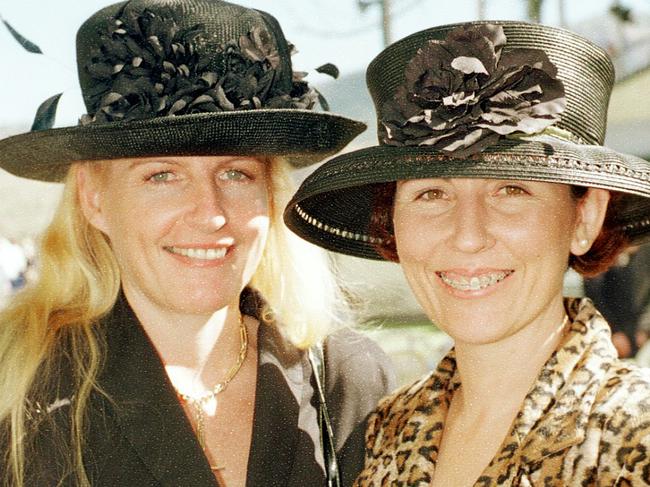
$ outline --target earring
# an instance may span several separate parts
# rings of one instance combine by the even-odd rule
[[[581,239],[580,241],[579,239],[579,245],[584,248],[588,246],[589,244],[589,240],[585,239]]]

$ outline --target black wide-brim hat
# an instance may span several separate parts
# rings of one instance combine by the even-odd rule
[[[600,188],[622,193],[621,210],[615,216],[617,225],[632,243],[639,243],[650,236],[650,163],[634,156],[619,153],[603,146],[608,104],[614,80],[613,64],[605,52],[589,41],[567,30],[536,24],[508,21],[494,21],[445,25],[415,33],[389,46],[372,61],[367,70],[367,82],[378,116],[379,145],[340,155],[326,162],[305,180],[285,210],[285,222],[298,236],[327,249],[360,257],[383,260],[376,247],[380,242],[368,232],[377,183],[423,178],[478,178],[539,181]]]
[[[320,95],[303,80],[304,73],[293,72],[290,59],[293,46],[286,41],[277,21],[267,13],[217,0],[132,0],[109,6],[97,12],[82,25],[77,34],[77,62],[81,88],[88,113],[82,117],[79,126],[38,130],[0,140],[0,167],[18,176],[48,181],[61,181],[71,162],[78,161],[173,155],[225,155],[286,156],[296,166],[313,163],[337,152],[366,128],[364,124],[338,115],[314,110]]]

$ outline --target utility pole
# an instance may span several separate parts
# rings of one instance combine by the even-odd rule
[[[365,12],[371,5],[379,5],[381,10],[382,34],[384,47],[388,46],[392,42],[391,21],[391,6],[392,0],[357,0],[357,4],[361,12]]]
[[[528,17],[531,22],[535,22],[539,23],[541,19],[541,13],[543,0],[527,0],[527,9]]]
[[[561,27],[566,27],[567,23],[566,18],[566,4],[565,0],[558,0],[558,1],[559,23]]]
[[[382,11],[382,28],[384,47],[388,46],[392,42],[391,21],[391,0],[380,0],[381,7]]]
[[[477,10],[478,10],[477,14],[477,18],[480,20],[484,20],[486,17],[486,0],[477,0]]]

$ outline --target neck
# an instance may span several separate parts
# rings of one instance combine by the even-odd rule
[[[241,348],[241,326],[247,326],[249,341],[249,354],[256,345],[255,341],[257,322],[253,319],[241,315],[239,308],[239,295],[236,301],[208,315],[175,312],[166,308],[162,309],[139,297],[131,294],[125,289],[124,294],[157,351],[174,386],[181,392],[192,395],[199,395],[221,381],[238,358]]]
[[[545,363],[557,347],[563,336],[565,312],[564,306],[548,311],[512,335],[496,343],[482,344],[457,343],[455,347],[458,372],[462,386],[454,398],[458,401],[457,406],[461,414],[488,417],[518,410]]]

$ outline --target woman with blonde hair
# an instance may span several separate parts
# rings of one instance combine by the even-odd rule
[[[313,109],[318,96],[291,67],[289,46],[276,20],[267,13],[216,0],[133,0],[103,8],[84,23],[77,35],[79,75],[87,111],[79,126],[30,132],[0,141],[0,166],[18,176],[66,183],[61,203],[41,242],[38,279],[17,295],[0,315],[0,434],[3,486],[92,485],[244,486],[349,484],[362,466],[364,419],[392,383],[384,355],[368,340],[344,329],[331,334],[344,316],[336,285],[319,250],[305,245],[284,228],[280,215],[291,193],[290,165],[314,162],[339,150],[364,128],[360,123]]]
[[[608,102],[614,80],[613,64],[601,48],[567,30],[520,22],[473,22],[429,28],[400,40],[379,54],[368,68],[367,79],[379,115],[380,145],[341,155],[323,165],[305,181],[285,212],[287,224],[302,236],[325,247],[363,257],[399,262],[412,290],[430,320],[454,339],[454,347],[430,374],[383,399],[369,424],[365,466],[355,486],[621,486],[650,484],[650,373],[618,360],[607,323],[588,298],[563,298],[563,278],[568,267],[588,276],[606,269],[625,246],[643,241],[650,235],[650,166],[647,161],[603,147]]]

